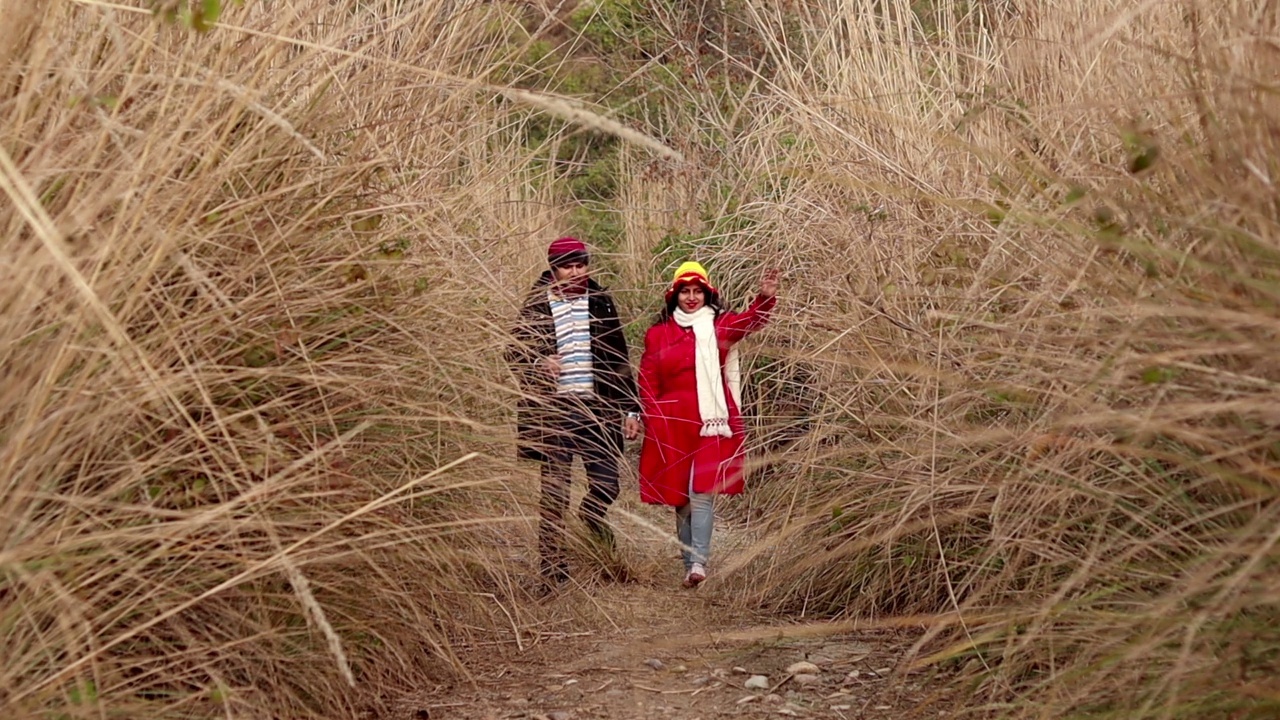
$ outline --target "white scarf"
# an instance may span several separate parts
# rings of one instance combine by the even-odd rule
[[[679,326],[693,329],[695,337],[695,369],[700,417],[703,423],[700,435],[706,437],[716,436],[731,437],[732,431],[729,425],[729,411],[723,390],[726,380],[735,402],[741,409],[740,390],[740,369],[736,347],[731,347],[727,355],[723,370],[719,361],[719,347],[714,321],[715,315],[712,309],[705,305],[691,314],[678,307],[672,315]]]

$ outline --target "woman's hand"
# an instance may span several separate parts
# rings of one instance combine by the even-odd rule
[[[776,268],[770,268],[765,270],[760,281],[759,294],[764,297],[768,298],[772,298],[776,296],[778,291],[780,270]]]

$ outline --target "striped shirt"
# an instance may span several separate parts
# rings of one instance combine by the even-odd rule
[[[557,394],[568,395],[591,395],[594,391],[592,369],[589,300],[586,294],[569,297],[562,297],[551,291],[547,292],[555,327],[558,353],[562,364],[557,386]]]

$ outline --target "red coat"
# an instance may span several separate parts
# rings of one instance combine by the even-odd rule
[[[731,437],[702,437],[694,366],[695,338],[692,328],[682,328],[671,318],[650,328],[646,335],[639,376],[639,390],[645,425],[645,432],[639,467],[639,485],[642,502],[680,507],[687,503],[691,469],[694,492],[736,494],[743,491],[744,427],[741,414],[725,381],[724,391],[729,413]],[[757,297],[750,307],[743,313],[723,312],[715,321],[722,370],[729,348],[767,323],[776,298]]]

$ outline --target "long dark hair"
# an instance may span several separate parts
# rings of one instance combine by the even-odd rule
[[[698,283],[683,283],[676,287],[660,312],[654,324],[660,324],[670,319],[678,307],[680,289],[689,284],[697,284],[703,289],[706,306],[710,307],[717,318],[724,311],[719,294]]]

